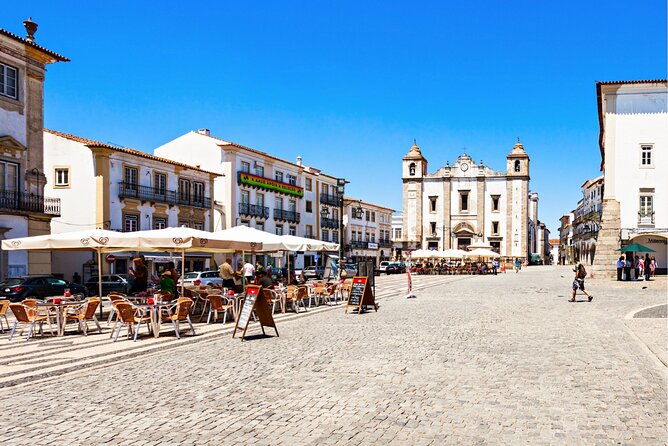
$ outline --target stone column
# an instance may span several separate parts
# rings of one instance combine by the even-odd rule
[[[0,278],[3,279],[8,276],[8,251],[3,249],[4,250],[0,250]],[[0,240],[4,240],[6,232],[7,232],[13,228],[0,227]]]
[[[443,249],[451,249],[452,239],[451,235],[452,231],[451,220],[451,183],[450,178],[444,178],[443,183],[443,221],[444,227],[440,229],[442,229],[443,233],[442,235]]]
[[[616,277],[616,262],[621,254],[616,250],[620,248],[620,243],[619,239],[621,227],[620,212],[620,205],[618,201],[614,199],[604,199],[602,205],[602,211],[601,228],[599,232],[591,275],[592,277],[601,278],[612,278]]]

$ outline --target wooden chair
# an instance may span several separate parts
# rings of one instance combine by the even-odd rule
[[[18,325],[22,325],[21,334],[25,325],[29,326],[28,334],[25,341],[28,341],[32,335],[35,325],[39,323],[39,332],[43,335],[42,326],[45,322],[49,324],[49,328],[52,336],[53,336],[53,329],[48,315],[38,314],[34,307],[27,306],[21,303],[10,303],[9,306],[16,319],[9,336],[9,341],[11,341]]]
[[[8,331],[10,327],[6,314],[10,306],[10,301],[8,300],[0,300],[0,332],[4,333],[2,318],[4,318]]]
[[[285,311],[283,303],[283,295],[280,290],[268,289],[263,289],[262,291],[263,295],[272,308],[272,314],[275,314],[276,304],[278,304],[282,312]]]
[[[336,297],[337,287],[338,289],[338,284],[334,283],[327,283],[324,287],[323,299],[323,303],[329,305],[333,299],[335,304],[337,303]]]
[[[84,304],[71,310],[66,316],[66,320],[74,320],[78,322],[78,329],[83,331],[83,335],[87,336],[88,326],[88,321],[90,320],[94,321],[100,334],[102,332],[101,327],[95,313],[96,310],[101,303],[100,297],[90,297]]]
[[[127,326],[128,332],[128,337],[133,333],[133,341],[136,341],[137,335],[142,323],[146,323],[150,335],[152,331],[152,322],[150,316],[138,312],[137,308],[128,302],[122,301],[117,301],[113,303],[118,314],[118,319],[116,324],[112,330],[111,337],[113,337],[113,341],[116,342],[121,330],[124,326]]]
[[[212,313],[214,318],[214,323],[218,318],[218,312],[223,312],[223,324],[225,324],[227,316],[228,310],[233,310],[234,306],[234,303],[228,300],[230,299],[224,298],[220,295],[216,294],[212,294],[207,296],[207,300],[209,301],[209,310],[207,320],[207,324],[210,324]]]
[[[189,325],[194,337],[196,333],[189,316],[190,311],[193,301],[189,298],[182,297],[178,299],[176,303],[169,309],[168,314],[161,314],[161,319],[164,321],[168,321],[172,323],[177,338],[180,338],[179,332],[180,328],[180,322],[187,322]]]

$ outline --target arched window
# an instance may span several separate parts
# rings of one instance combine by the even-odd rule
[[[514,166],[514,171],[516,172],[520,172],[521,165],[519,160],[516,160]]]
[[[416,175],[415,174],[416,167],[415,163],[411,163],[409,166],[409,174],[412,176]]]

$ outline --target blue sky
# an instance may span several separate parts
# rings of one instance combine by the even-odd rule
[[[519,136],[531,158],[531,189],[540,194],[539,217],[555,234],[560,216],[576,207],[582,181],[600,174],[595,81],[666,78],[666,2],[662,0],[589,2],[481,1],[464,2],[308,1],[201,2],[149,1],[84,2],[48,1],[4,3],[0,27],[24,36],[22,21],[30,16],[40,25],[35,41],[70,58],[72,62],[48,67],[45,96],[45,127],[151,152],[154,148],[190,130],[209,127],[214,135],[291,160],[301,154],[305,163],[350,180],[346,194],[401,210],[401,159],[416,138],[433,171],[465,152],[495,169],[505,170],[505,157]]]

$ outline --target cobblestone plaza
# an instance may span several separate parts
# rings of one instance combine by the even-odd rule
[[[257,445],[382,444],[666,444],[666,278],[647,284],[588,280],[588,289],[595,297],[591,304],[581,295],[578,303],[569,303],[571,271],[566,267],[544,266],[493,276],[415,276],[416,299],[405,299],[405,275],[377,278],[378,312],[345,315],[341,305],[277,320],[280,337],[251,339],[244,342],[231,338],[231,323],[224,330],[172,343],[151,353],[128,355],[125,359],[45,377],[36,373],[31,381],[16,384],[5,378],[1,401],[0,444],[75,445],[111,444],[158,445],[253,444]],[[0,336],[0,359],[4,368],[13,366],[22,337],[8,343],[6,334]],[[31,349],[57,352],[58,339],[36,338]],[[107,331],[87,337],[102,348],[110,343]],[[156,340],[145,337],[136,344],[148,345]],[[80,359],[76,352],[70,352],[72,362]],[[119,340],[121,346],[133,343]]]

